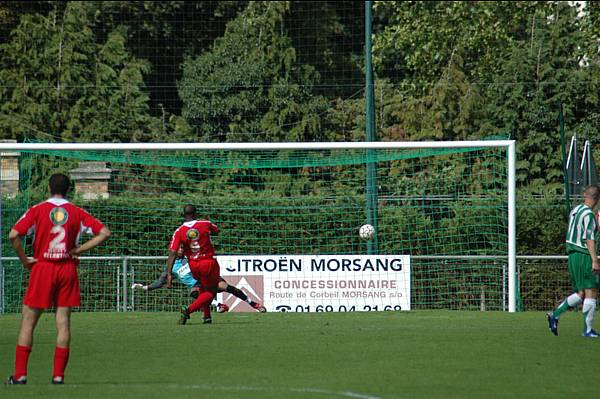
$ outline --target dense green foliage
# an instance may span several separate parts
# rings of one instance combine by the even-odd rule
[[[22,17],[18,28],[11,33],[12,40],[0,47],[2,67],[0,74],[2,85],[2,102],[0,127],[5,133],[4,138],[21,138],[32,130],[41,134],[41,138],[48,139],[47,134],[58,134],[64,141],[113,141],[115,132],[119,132],[119,141],[138,141],[158,137],[157,125],[148,115],[148,95],[144,90],[143,76],[150,68],[148,62],[134,58],[127,51],[122,30],[111,31],[103,42],[98,42],[88,20],[87,11],[82,3],[72,2],[61,12],[55,10],[44,16],[37,14],[27,14]]]
[[[235,19],[229,23],[223,37],[216,40],[212,49],[196,58],[186,60],[183,66],[183,77],[180,84],[180,93],[184,104],[183,115],[193,126],[198,138],[204,140],[242,141],[246,139],[263,141],[267,138],[274,141],[327,141],[327,137],[320,136],[323,132],[318,115],[328,109],[324,97],[312,95],[313,87],[319,78],[313,66],[298,64],[297,55],[290,38],[279,32],[285,13],[289,11],[289,4],[284,2],[251,2],[247,8]]]
[[[94,142],[197,141],[301,141],[364,140],[364,2],[234,1],[187,2],[32,1],[0,3],[0,138]],[[519,247],[521,253],[560,253],[563,223],[561,201],[563,178],[557,117],[558,103],[564,104],[568,134],[576,133],[597,143],[600,138],[600,69],[598,47],[600,5],[590,1],[581,11],[567,2],[402,2],[373,2],[373,49],[375,76],[377,138],[381,140],[451,140],[480,138],[506,131],[518,141]],[[35,165],[36,173],[57,168],[54,163]]]

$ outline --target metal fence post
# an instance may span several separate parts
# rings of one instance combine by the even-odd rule
[[[121,286],[120,269],[118,266],[115,268],[116,274],[116,281],[117,285],[116,290],[117,299],[116,304],[116,311],[119,312],[121,311]]]
[[[502,266],[503,270],[502,275],[502,294],[503,310],[506,311],[508,307],[507,294],[507,274],[508,276],[507,263],[502,262]]]
[[[0,259],[0,315],[5,313],[4,312],[4,291],[5,293],[4,286],[4,265]],[[1,255],[0,258],[1,260]]]
[[[123,256],[122,269],[122,296],[123,300],[122,309],[123,312],[127,312],[128,298],[128,284],[127,280],[128,262],[128,258],[126,255],[124,258]]]
[[[130,310],[133,312],[135,312],[135,290],[132,289],[131,292],[130,300],[131,300]],[[135,276],[135,268],[133,265],[130,269],[131,277],[131,283],[133,283],[136,281]]]
[[[3,259],[3,239],[2,241],[3,233],[2,227],[3,225],[3,204],[2,199],[3,195],[2,178],[1,179],[2,171],[2,153],[0,153],[0,314],[4,314],[4,267],[2,259]]]

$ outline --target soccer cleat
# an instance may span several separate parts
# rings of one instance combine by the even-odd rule
[[[262,313],[268,312],[267,311],[267,309],[262,305],[260,303],[254,302],[251,306],[258,311]]]
[[[148,287],[142,284],[138,283],[133,283],[131,287],[132,290],[138,289],[147,290],[148,288]]]
[[[179,319],[178,324],[183,325],[185,325],[190,318],[190,316],[186,307],[185,306],[181,308],[181,314]]]
[[[558,323],[559,319],[555,317],[554,317],[552,312],[548,313],[547,314],[548,325],[551,332],[556,336],[558,336]]]
[[[7,385],[26,385],[27,383],[27,378],[26,376],[22,376],[17,379],[16,379],[11,375],[5,382],[4,384]]]
[[[212,324],[212,321],[211,317],[204,317],[203,320],[203,324]]]
[[[229,311],[229,306],[225,304],[219,303],[217,306],[217,313],[224,313]]]
[[[57,385],[63,385],[64,383],[64,378],[60,376],[54,376],[52,380],[52,384]]]
[[[600,334],[593,329],[591,329],[591,330],[582,334],[583,337],[594,338],[600,338]]]

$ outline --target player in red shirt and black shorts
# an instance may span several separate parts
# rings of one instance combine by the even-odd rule
[[[216,225],[207,220],[197,220],[197,214],[195,206],[187,204],[184,208],[184,222],[174,233],[169,246],[169,256],[167,262],[167,289],[172,286],[172,269],[180,244],[184,246],[184,253],[188,260],[191,272],[200,285],[200,293],[193,303],[187,307],[182,308],[179,323],[184,325],[193,313],[203,308],[204,316],[204,323],[211,323],[210,305],[217,292],[220,275],[220,267],[214,256],[215,252],[211,242],[211,235],[216,235],[219,231]]]
[[[33,333],[39,318],[45,309],[55,307],[57,333],[52,384],[64,384],[64,372],[69,358],[71,307],[80,306],[80,290],[77,272],[78,256],[105,241],[110,235],[110,231],[98,220],[82,209],[70,203],[66,198],[70,185],[68,177],[63,174],[55,174],[50,177],[49,186],[51,198],[30,208],[13,227],[9,234],[9,238],[23,266],[31,271],[28,285],[23,302],[22,319],[16,349],[15,370],[6,383],[11,384],[27,384],[27,365],[33,342]],[[34,257],[29,259],[23,250],[21,236],[34,234],[33,247]],[[81,233],[93,233],[94,237],[80,246],[77,246]]]

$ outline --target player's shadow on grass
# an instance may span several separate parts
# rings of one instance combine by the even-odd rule
[[[201,321],[195,322],[191,322],[191,321],[186,323],[186,327],[188,325],[203,326],[207,328],[211,328],[213,326],[218,326],[218,327],[230,325],[234,325],[255,323],[258,321],[252,320],[235,320],[233,321],[213,321],[212,324],[208,325],[205,326]]]

